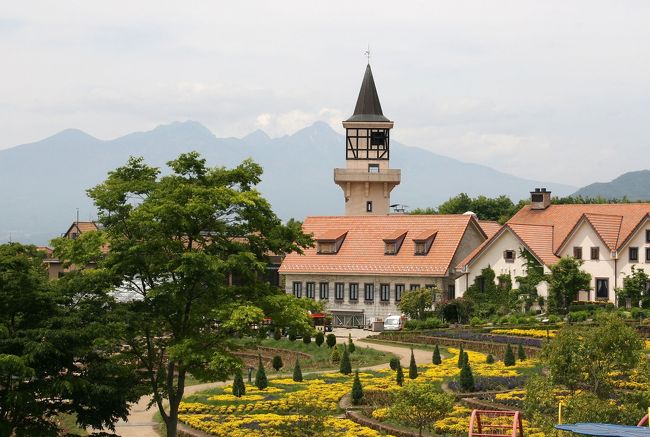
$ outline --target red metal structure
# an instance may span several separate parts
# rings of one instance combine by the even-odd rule
[[[640,421],[640,422],[636,425],[640,427],[643,426],[648,426],[649,415],[647,413]]]
[[[479,410],[474,409],[472,412],[469,427],[468,437],[501,437],[505,436],[518,437],[523,437],[524,433],[521,414],[519,411],[501,411]]]

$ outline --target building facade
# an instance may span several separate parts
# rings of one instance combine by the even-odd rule
[[[650,274],[650,203],[609,204],[583,204],[557,205],[551,204],[551,193],[542,188],[531,193],[531,203],[520,210],[492,237],[480,246],[456,267],[460,275],[456,282],[456,290],[460,296],[472,285],[485,267],[490,266],[497,275],[509,274],[516,288],[516,276],[525,276],[525,259],[521,256],[522,250],[526,250],[544,266],[545,273],[562,257],[570,256],[584,260],[581,268],[592,276],[590,289],[581,291],[577,299],[583,301],[606,301],[617,303],[616,288],[622,288],[626,277],[631,274],[632,267],[643,269]],[[538,295],[548,297],[547,283],[542,283],[538,289]],[[650,294],[650,282],[646,292]]]

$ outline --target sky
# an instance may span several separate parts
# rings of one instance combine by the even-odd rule
[[[484,164],[518,176],[577,185],[610,180],[624,172],[650,167],[650,1],[524,1],[382,1],[215,1],[115,0],[109,1],[4,1],[0,8],[0,149],[36,141],[67,128],[77,128],[104,140],[174,121],[195,120],[207,126],[217,137],[242,136],[260,128],[272,136],[288,135],[320,119],[342,133],[341,121],[352,113],[365,67],[367,47],[384,114],[395,121],[392,139],[468,162]]]

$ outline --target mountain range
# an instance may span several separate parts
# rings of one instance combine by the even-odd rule
[[[280,217],[301,219],[308,215],[338,215],[344,212],[343,194],[333,181],[333,168],[345,166],[345,138],[325,123],[317,122],[291,135],[274,138],[259,130],[241,138],[219,138],[198,122],[187,121],[158,126],[150,131],[133,133],[111,140],[101,140],[79,130],[69,129],[37,142],[22,145],[0,151],[0,241],[16,241],[43,244],[66,230],[75,217],[78,207],[81,221],[95,218],[96,211],[84,191],[105,179],[108,171],[126,163],[129,156],[143,156],[148,164],[163,167],[182,152],[197,150],[212,166],[234,166],[249,156],[264,167],[264,174],[260,189]],[[473,196],[481,194],[488,196],[504,194],[515,200],[527,197],[530,190],[536,187],[546,187],[558,195],[567,195],[575,191],[576,187],[556,183],[535,181],[516,177],[485,166],[463,162],[422,149],[407,146],[391,141],[391,167],[402,169],[402,183],[391,194],[391,202],[407,205],[411,208],[434,206],[463,191]]]
[[[650,200],[650,170],[641,170],[626,173],[609,182],[605,183],[598,182],[586,186],[576,191],[575,195],[579,195],[585,197],[601,197],[607,199],[621,199],[625,197],[631,201],[646,201]]]

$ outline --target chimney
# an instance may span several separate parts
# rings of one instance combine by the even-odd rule
[[[535,190],[529,194],[531,194],[531,210],[543,210],[547,208],[551,203],[551,191],[549,191],[545,188],[535,188]]]

